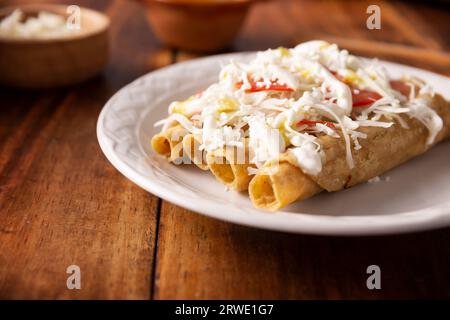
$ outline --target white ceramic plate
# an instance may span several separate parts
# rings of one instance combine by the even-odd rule
[[[320,194],[309,200],[293,204],[276,213],[263,212],[253,208],[247,195],[229,191],[208,172],[204,172],[191,165],[179,166],[171,165],[154,153],[150,146],[150,138],[160,129],[153,126],[154,122],[167,116],[167,105],[172,101],[182,99],[206,87],[217,79],[220,66],[231,59],[240,60],[248,59],[253,53],[234,54],[213,56],[173,65],[145,75],[123,88],[110,99],[103,109],[98,119],[97,134],[101,148],[111,163],[126,177],[149,192],[178,205],[214,218],[254,227],[297,233],[340,235],[362,235],[395,233],[429,229],[450,225],[450,142],[442,143],[423,155],[385,174],[378,183],[367,183],[340,192]],[[427,71],[392,63],[382,62],[394,77],[405,73],[417,75],[428,82],[449,100],[450,79]]]

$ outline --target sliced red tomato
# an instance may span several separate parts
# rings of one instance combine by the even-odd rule
[[[293,92],[294,90],[286,85],[287,84],[282,84],[275,82],[277,81],[272,81],[269,87],[265,86],[257,86],[256,82],[252,80],[250,80],[251,88],[245,90],[246,93],[251,93],[265,91],[276,91]],[[236,85],[238,89],[242,86],[243,82],[241,81],[236,84]]]
[[[368,90],[361,90],[354,87],[351,84],[347,83],[350,87],[352,94],[353,107],[363,107],[371,105],[374,102],[382,98],[383,97],[376,92]],[[345,79],[335,71],[331,70],[328,70],[340,81],[346,83]]]
[[[376,92],[367,90],[352,89],[352,95],[353,107],[363,107],[368,106],[372,104],[376,101],[382,98],[382,96]]]
[[[399,92],[406,97],[408,97],[411,89],[409,85],[408,86],[405,82],[398,80],[393,80],[391,81],[390,82],[391,88]]]
[[[264,87],[257,87],[252,85],[252,87],[251,89],[247,89],[246,92],[250,92],[271,91],[278,91],[293,92],[294,90],[286,85],[287,84],[281,84],[274,82],[272,82],[268,88],[263,86]]]
[[[334,123],[328,121],[324,121],[318,120],[320,121],[316,121],[304,119],[297,122],[297,126],[306,125],[314,125],[318,123],[323,124],[329,127],[330,128],[335,129],[335,127]]]
[[[360,90],[352,88],[353,107],[363,107],[371,105],[374,102],[382,98],[382,96],[375,92],[368,90]],[[391,88],[399,92],[404,96],[408,97],[411,89],[409,85],[402,81],[397,80],[390,81]],[[335,71],[329,69],[330,73],[332,73],[340,82],[345,82],[345,79]]]

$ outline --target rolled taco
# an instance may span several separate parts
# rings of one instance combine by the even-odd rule
[[[170,162],[178,164],[180,163],[183,156],[183,147],[182,143],[183,139],[188,132],[185,128],[178,124],[176,124],[159,133],[153,136],[151,140],[151,144],[153,148],[159,155],[163,156]]]
[[[361,143],[361,149],[353,153],[354,167],[350,170],[346,158],[345,144],[342,138],[337,139],[329,136],[318,137],[324,153],[322,171],[317,175],[305,174],[297,165],[291,154],[285,153],[276,161],[266,163],[264,170],[253,178],[249,187],[250,199],[255,207],[267,210],[274,211],[296,201],[304,200],[324,190],[331,192],[351,187],[359,183],[365,182],[423,153],[436,144],[443,140],[450,138],[450,104],[439,95],[435,95],[431,103],[431,107],[444,121],[443,127],[431,143],[427,143],[429,135],[424,125],[416,119],[403,116],[403,120],[407,126],[402,126],[398,123],[388,128],[369,127],[361,129],[367,136]]]
[[[202,170],[208,170],[208,166],[206,160],[206,152],[200,149],[201,143],[201,138],[197,137],[193,134],[187,134],[183,139],[182,143],[183,147],[183,153],[192,161],[190,162],[194,164]]]
[[[228,146],[223,148],[207,153],[207,163],[210,170],[217,179],[231,189],[238,191],[243,191],[248,189],[248,186],[253,176],[249,172],[249,168],[255,167],[249,161],[248,146],[241,148]]]
[[[280,48],[259,52],[249,62],[230,62],[222,67],[218,80],[200,93],[180,102],[173,102],[169,107],[169,116],[160,122],[165,124],[163,130],[152,139],[152,147],[171,162],[186,156],[201,169],[209,169],[218,180],[230,189],[241,191],[248,190],[250,198],[255,207],[274,211],[298,200],[306,199],[322,191],[333,192],[367,181],[420,154],[450,135],[450,104],[424,81],[410,75],[394,79],[378,60],[363,60],[325,41],[316,40],[300,44],[294,48]],[[243,150],[244,157],[236,157]]]

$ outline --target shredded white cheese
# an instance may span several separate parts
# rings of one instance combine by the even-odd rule
[[[378,176],[376,176],[368,180],[368,183],[371,184],[376,184],[383,181],[385,182],[389,182],[391,180],[390,176],[386,176],[384,179]]]
[[[373,184],[377,183],[381,181],[381,178],[378,176],[376,176],[368,180],[368,183]]]
[[[79,30],[67,28],[65,16],[43,11],[38,13],[36,17],[25,17],[25,14],[19,9],[15,9],[11,14],[0,21],[0,37],[29,38],[50,38],[62,36],[72,32],[76,32]]]
[[[210,151],[227,146],[242,146],[248,141],[250,160],[257,168],[250,171],[254,174],[268,161],[287,151],[305,173],[316,175],[322,171],[322,150],[317,138],[319,134],[335,138],[342,136],[345,142],[347,163],[350,168],[354,166],[352,152],[361,148],[360,139],[366,139],[367,135],[359,131],[361,127],[373,127],[390,128],[396,121],[407,129],[407,124],[400,118],[402,114],[419,119],[429,131],[428,143],[432,143],[442,127],[442,119],[429,107],[431,90],[418,78],[406,78],[403,82],[411,88],[408,98],[393,88],[389,74],[376,60],[367,63],[332,44],[322,41],[310,41],[291,49],[281,48],[258,52],[255,58],[247,63],[232,61],[222,68],[218,82],[207,88],[202,92],[184,101],[172,103],[169,108],[169,117],[164,124],[168,125],[175,120],[189,131],[202,136],[202,149]],[[354,96],[363,99],[362,105],[355,106]]]

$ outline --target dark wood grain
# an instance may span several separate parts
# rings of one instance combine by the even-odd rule
[[[101,0],[65,1],[52,0],[47,2],[78,4],[106,12],[111,18],[111,61],[102,75],[78,86],[44,91],[20,91],[0,87],[0,298],[52,299],[71,298],[201,299],[214,298],[316,299],[435,298],[450,298],[450,228],[416,234],[380,237],[325,237],[285,234],[247,228],[210,219],[163,201],[137,187],[118,173],[103,156],[98,146],[95,133],[96,120],[102,106],[119,88],[145,73],[168,64],[194,58],[199,55],[162,47],[147,24],[143,8],[133,1],[119,0]],[[224,52],[255,50],[292,45],[296,42],[325,36],[361,42],[420,48],[425,56],[427,49],[445,56],[450,52],[450,11],[443,6],[406,1],[377,1],[382,9],[382,31],[370,31],[365,28],[366,9],[370,1],[282,0],[260,2],[252,8],[241,34]],[[378,264],[382,270],[382,291],[369,291],[365,286],[367,265]],[[80,265],[82,274],[82,290],[66,289],[66,267],[72,264]],[[394,52],[385,58],[419,65],[448,75],[439,65],[414,61]],[[4,5],[28,2],[14,0],[0,2]]]
[[[36,92],[21,92],[5,88],[0,90],[0,187],[0,298],[135,298],[144,299],[150,297],[158,203],[158,199],[138,188],[118,173],[107,161],[99,149],[96,137],[96,120],[100,110],[109,97],[118,89],[138,76],[150,71],[153,67],[149,62],[159,49],[149,30],[144,16],[136,4],[119,1],[83,1],[99,9],[105,10],[115,22],[111,30],[111,61],[104,74],[82,85],[56,90]],[[67,290],[66,285],[66,269],[71,263],[81,267],[81,290]]]
[[[387,298],[391,299],[420,298],[450,298],[449,283],[450,247],[445,245],[449,240],[449,229],[416,234],[380,237],[325,237],[283,234],[244,227],[214,220],[164,202],[162,206],[155,285],[155,298],[162,299],[318,299],[364,299]],[[380,266],[382,274],[382,290],[368,290],[366,286],[366,268],[372,264]]]

